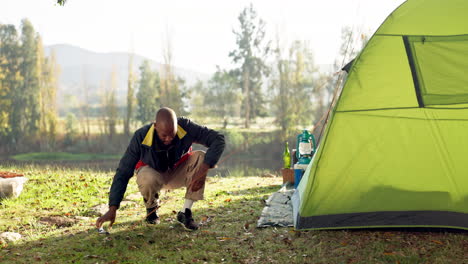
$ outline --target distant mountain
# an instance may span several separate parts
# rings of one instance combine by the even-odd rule
[[[102,86],[101,84],[107,85],[110,81],[112,70],[115,69],[117,73],[117,92],[118,102],[123,104],[126,100],[129,53],[122,52],[102,53],[94,52],[70,45],[66,44],[59,44],[57,45],[45,46],[45,53],[48,57],[53,50],[56,56],[56,60],[60,67],[59,89],[58,94],[59,107],[70,106],[68,101],[71,97],[75,97],[79,100],[83,99],[83,88],[85,83],[89,87],[91,103],[99,101],[98,95]],[[175,74],[180,77],[186,80],[186,85],[192,85],[198,80],[206,81],[210,78],[209,74],[197,72],[193,70],[175,67]],[[146,59],[149,61],[154,70],[160,70],[162,64],[139,55],[134,55],[133,60],[133,70],[138,74],[141,63]]]

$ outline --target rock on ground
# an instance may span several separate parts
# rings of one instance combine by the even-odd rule
[[[5,198],[18,197],[21,193],[22,192],[24,183],[28,180],[26,177],[3,178],[1,178],[0,176],[0,198]]]
[[[0,242],[3,243],[13,242],[21,239],[22,238],[21,234],[12,232],[2,232],[4,233],[0,233]]]
[[[125,197],[125,200],[140,201],[144,200],[143,199],[143,198],[140,192],[135,192],[137,193],[130,194]]]
[[[109,208],[108,204],[101,204],[91,207],[89,213],[93,216],[101,216],[105,214],[108,210]],[[120,204],[120,208],[131,207],[137,205],[137,203],[132,201],[122,201]]]

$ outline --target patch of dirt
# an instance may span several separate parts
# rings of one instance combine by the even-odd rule
[[[77,221],[79,220],[70,218],[58,216],[52,216],[48,217],[41,217],[39,221],[40,223],[52,226],[53,225],[54,225],[58,227],[68,227],[72,226],[76,223],[79,222]]]

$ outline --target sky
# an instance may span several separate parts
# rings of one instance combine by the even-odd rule
[[[175,0],[171,1],[147,0],[68,0],[65,6],[57,5],[55,0],[0,0],[0,23],[19,25],[22,18],[28,18],[41,36],[45,45],[62,44],[69,44],[97,52],[133,52],[159,62],[163,61],[163,47],[167,39],[172,43],[173,65],[205,73],[213,73],[218,65],[222,68],[232,67],[231,60],[228,56],[229,52],[236,48],[234,30],[239,28],[238,16],[242,9],[252,3],[258,14],[266,23],[267,38],[274,40],[278,35],[285,48],[291,41],[298,40],[307,41],[312,49],[316,64],[333,64],[341,43],[341,29],[348,25],[357,33],[372,34],[392,11],[401,4],[403,0],[252,0]]]

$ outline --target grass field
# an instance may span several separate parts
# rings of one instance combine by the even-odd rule
[[[268,196],[279,189],[282,180],[277,177],[210,177],[206,189],[206,200],[194,204],[194,217],[202,225],[199,231],[187,232],[176,223],[176,213],[183,204],[183,189],[161,193],[162,206],[159,212],[162,222],[155,227],[144,223],[144,208],[141,198],[138,194],[135,179],[131,179],[127,193],[126,202],[118,212],[118,220],[108,235],[99,235],[93,225],[97,217],[91,209],[93,206],[107,203],[107,196],[113,173],[52,167],[36,166],[0,167],[0,171],[13,171],[25,173],[29,179],[21,196],[15,199],[0,200],[0,232],[19,232],[24,238],[14,243],[0,245],[0,263],[468,263],[468,241],[466,233],[361,230],[321,231],[296,231],[290,228],[275,228],[257,229],[256,222]]]
[[[35,152],[37,153],[32,153],[18,154],[11,157],[13,159],[19,161],[84,161],[105,160],[117,160],[121,158],[122,154],[104,154],[82,153],[77,153],[55,152]]]

